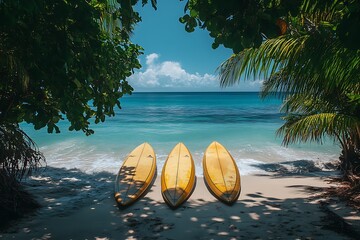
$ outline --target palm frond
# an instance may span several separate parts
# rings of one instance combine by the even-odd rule
[[[0,173],[5,174],[11,176],[20,180],[24,177],[29,175],[40,166],[45,162],[45,158],[41,152],[38,149],[34,141],[23,131],[15,124],[0,124]]]
[[[335,137],[340,136],[348,136],[354,133],[352,131],[360,126],[360,119],[358,118],[342,114],[334,113],[320,113],[307,116],[292,115],[285,117],[286,122],[276,133],[280,135],[284,135],[283,144],[287,145],[291,143],[313,141],[322,142],[325,135]]]
[[[3,72],[8,72],[12,74],[1,76],[8,81],[8,83],[12,82],[25,92],[28,88],[30,83],[30,79],[29,74],[21,63],[21,61],[15,56],[14,55],[12,51],[2,52],[0,49],[0,65],[7,70]]]
[[[121,28],[122,27],[121,22],[118,18],[114,18],[114,15],[120,6],[120,4],[115,0],[108,0],[103,3],[101,7],[99,7],[100,11],[100,17],[99,22],[100,20],[100,26],[103,31],[109,34],[109,36],[113,36],[113,34],[116,28],[117,27]]]
[[[312,19],[312,20],[316,26],[320,21],[332,21],[333,19],[341,16],[341,12],[338,8],[342,6],[343,2],[344,1],[338,0],[330,1],[308,0],[304,0],[301,7],[301,11],[308,19]]]
[[[325,2],[313,0],[307,0],[302,7],[303,16],[305,23],[301,26],[293,26],[290,21],[290,27],[305,28],[298,31],[290,31],[289,34],[272,39],[267,39],[257,49],[246,49],[238,54],[232,56],[218,67],[220,85],[223,87],[229,86],[239,82],[242,78],[246,79],[255,78],[265,78],[265,84],[263,90],[264,96],[268,92],[275,92],[273,91],[286,92],[308,93],[312,96],[335,88],[348,91],[359,81],[360,75],[360,51],[344,48],[338,38],[331,31],[317,28],[320,26],[332,27],[332,22],[341,17],[341,14],[338,7],[342,4],[342,1]],[[314,25],[314,30],[310,29],[309,25]]]
[[[253,48],[247,49],[237,54],[233,55],[227,60],[221,64],[217,70],[219,73],[220,82],[221,86],[228,86],[232,85],[240,80],[240,76],[246,79],[260,77],[268,77],[276,73],[280,69],[286,66],[289,59],[298,57],[298,55],[306,40],[307,36],[304,36],[300,38],[290,38],[286,36],[281,36],[274,39],[269,39],[263,42],[263,44],[258,48]]]
[[[317,112],[328,112],[333,110],[334,108],[333,104],[320,98],[316,97],[310,97],[306,94],[289,94],[283,102],[281,107],[280,110],[281,112],[290,113],[308,113],[306,114]]]

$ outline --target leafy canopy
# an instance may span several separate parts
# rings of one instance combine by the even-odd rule
[[[360,56],[359,41],[348,41],[358,35],[354,34],[360,26],[360,21],[354,22],[350,25],[345,26],[349,19],[357,18],[353,14],[360,10],[360,1],[323,1],[321,6],[315,1],[304,0],[300,7],[298,16],[287,15],[282,17],[286,24],[286,31],[280,36],[264,39],[260,46],[247,48],[232,56],[219,67],[220,82],[224,87],[238,82],[241,76],[248,78],[265,77],[262,95],[276,94],[285,100],[282,109],[286,114],[284,118],[285,123],[277,132],[285,136],[283,141],[285,145],[296,142],[316,141],[321,142],[325,136],[333,137],[341,144],[342,150],[341,166],[344,172],[359,172],[360,160],[360,70]]]
[[[339,141],[342,148],[341,166],[344,172],[356,172],[360,174],[360,34],[360,1],[354,0],[297,0],[293,1],[279,0],[232,0],[228,1],[212,0],[189,0],[185,10],[186,14],[179,20],[185,24],[185,29],[191,33],[197,26],[207,30],[214,39],[213,48],[221,44],[232,49],[235,53],[219,67],[220,82],[222,86],[232,85],[240,81],[241,77],[248,78],[265,78],[261,95],[276,94],[284,99],[282,111],[286,112],[284,125],[277,131],[284,136],[284,145],[300,141],[316,141],[321,142],[325,136],[330,136]]]
[[[70,122],[69,130],[82,130],[88,135],[94,132],[89,128],[90,118],[94,117],[96,123],[105,121],[106,116],[113,116],[115,106],[121,107],[119,99],[125,94],[130,94],[133,90],[126,80],[132,73],[133,69],[141,67],[137,58],[141,53],[141,47],[128,41],[134,24],[141,20],[139,14],[133,11],[133,5],[139,1],[121,0],[21,0],[17,1],[9,0],[1,0],[0,6],[0,123],[19,123],[23,121],[34,124],[35,129],[47,127],[48,132],[61,131],[56,123],[65,118]],[[157,1],[151,0],[154,7]],[[146,5],[147,0],[141,2]]]
[[[286,0],[229,0],[225,1],[219,0],[188,0],[185,9],[185,14],[179,21],[185,24],[185,30],[189,32],[194,31],[196,27],[207,30],[209,34],[214,40],[212,47],[215,49],[221,44],[237,53],[247,48],[259,47],[264,39],[273,38],[283,33],[286,28],[286,24],[283,20],[288,17],[300,20],[302,13],[316,10],[321,13],[326,7],[334,2],[338,12],[342,14],[342,19],[332,26],[337,34],[348,47],[355,48],[359,48],[360,46],[358,26],[360,21],[360,3],[356,0],[294,0],[290,1]]]

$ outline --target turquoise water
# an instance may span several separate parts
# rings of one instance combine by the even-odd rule
[[[282,124],[281,115],[278,110],[282,102],[274,97],[262,101],[256,93],[236,93],[222,92],[220,93],[136,93],[121,99],[122,110],[118,109],[115,117],[109,118],[103,123],[92,126],[95,131],[94,135],[87,137],[81,132],[71,132],[67,131],[68,122],[64,121],[59,125],[62,132],[58,134],[48,134],[45,129],[38,131],[33,130],[31,125],[21,124],[22,128],[34,139],[47,158],[48,165],[54,167],[75,168],[88,172],[108,171],[114,173],[118,170],[123,160],[130,151],[138,145],[146,141],[152,145],[157,155],[158,172],[160,172],[167,155],[176,144],[181,141],[189,148],[195,160],[198,176],[202,175],[201,162],[204,150],[213,141],[221,142],[231,152],[237,163],[242,174],[248,174],[259,171],[259,165],[266,163],[306,160],[318,162],[326,162],[336,159],[340,151],[338,146],[329,141],[323,145],[309,144],[293,145],[287,148],[281,146],[281,138],[276,136],[276,131]]]

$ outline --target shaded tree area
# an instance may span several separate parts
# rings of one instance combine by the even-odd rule
[[[186,14],[179,20],[185,24],[185,29],[190,32],[197,27],[208,30],[210,35],[214,38],[213,49],[221,44],[234,50],[234,54],[219,67],[220,82],[224,87],[238,83],[243,79],[265,78],[261,96],[276,95],[285,101],[281,109],[285,114],[283,126],[278,130],[278,134],[282,135],[284,145],[299,142],[315,141],[321,143],[326,138],[331,138],[341,146],[342,150],[339,160],[339,167],[343,175],[341,180],[343,184],[337,191],[340,197],[354,200],[360,207],[360,69],[360,2],[353,0],[320,1],[314,0],[280,1],[276,0],[246,1],[219,1],[189,0],[187,5]]]
[[[132,8],[139,1],[121,0],[22,0],[18,1],[8,0],[0,0],[0,152],[0,212],[8,217],[21,215],[27,206],[37,206],[30,196],[21,189],[20,180],[27,176],[45,161],[44,156],[40,153],[35,144],[19,127],[18,123],[25,122],[33,125],[35,129],[47,128],[48,133],[59,132],[58,121],[68,120],[70,124],[69,130],[83,131],[87,135],[94,133],[90,126],[90,120],[94,119],[95,123],[104,122],[107,117],[114,116],[116,107],[120,108],[120,100],[123,95],[132,93],[133,89],[126,80],[134,70],[141,67],[137,57],[142,53],[142,48],[128,40],[133,28],[142,18]],[[147,4],[148,0],[141,0],[142,5]],[[156,8],[156,1],[152,0],[151,4]]]
[[[114,116],[114,106],[120,106],[119,98],[126,94],[131,94],[132,90],[125,78],[132,74],[132,69],[141,67],[136,57],[142,52],[140,46],[134,44],[129,41],[129,33],[133,25],[128,25],[129,18],[120,18],[122,11],[129,13],[120,7],[108,6],[105,1],[65,1],[55,0],[49,1],[33,0],[31,1],[2,1],[0,19],[1,23],[1,73],[2,83],[0,87],[1,92],[0,121],[12,123],[25,122],[34,124],[36,130],[47,126],[48,132],[60,132],[57,123],[66,117],[71,125],[69,130],[81,130],[88,134],[94,133],[89,129],[89,119],[94,117],[96,123],[105,120],[106,116]],[[113,27],[110,19],[117,15],[121,22]],[[130,24],[138,22],[141,18],[135,13]],[[90,106],[89,100],[93,100]]]
[[[0,227],[6,225],[11,219],[15,219],[32,210],[40,206],[34,199],[32,196],[23,189],[20,183],[21,179],[29,175],[40,166],[45,163],[45,158],[37,148],[34,142],[17,126],[13,124],[1,124],[0,127],[0,197],[1,195],[0,204]]]

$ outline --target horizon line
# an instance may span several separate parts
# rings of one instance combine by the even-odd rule
[[[258,93],[262,91],[260,91],[134,91],[131,93]]]

